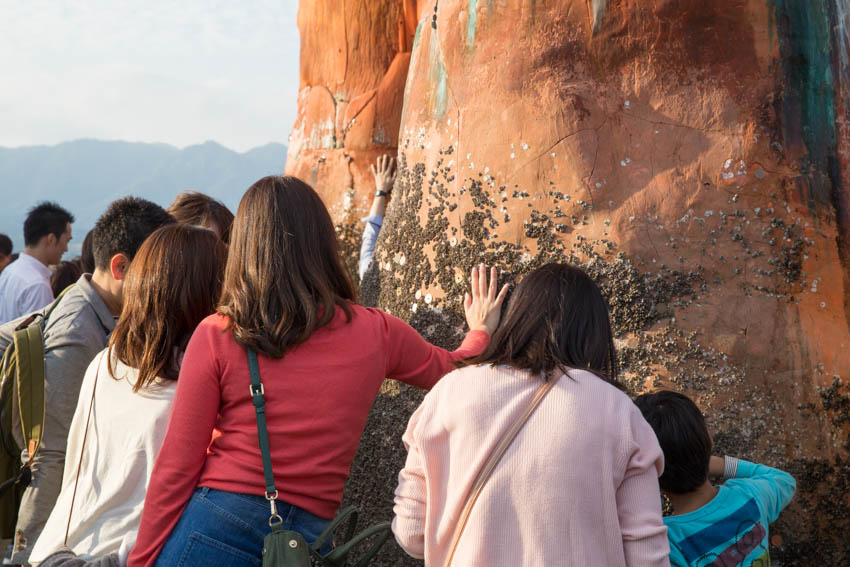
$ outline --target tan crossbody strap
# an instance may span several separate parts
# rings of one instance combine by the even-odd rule
[[[94,403],[97,384],[99,375],[100,361],[98,361],[98,365],[92,391],[90,405],[84,430],[84,434],[81,446],[80,457],[78,463],[78,467],[71,500],[63,545],[67,547],[67,543],[68,539],[72,516],[74,504],[76,496],[87,436]]]
[[[453,534],[448,553],[442,567],[447,567],[451,564],[458,542],[468,520],[471,510],[493,470],[534,411],[559,379],[560,375],[552,378],[539,387],[528,406],[501,438],[477,475],[468,495]]]

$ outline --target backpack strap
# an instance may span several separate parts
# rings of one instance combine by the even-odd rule
[[[15,330],[13,338],[16,370],[17,401],[24,443],[28,456],[27,465],[31,464],[42,440],[45,417],[45,372],[43,330],[47,320],[73,285],[73,283],[61,292],[45,311],[33,314],[21,323]],[[41,321],[35,322],[41,316]],[[26,375],[30,379],[23,379]]]
[[[18,406],[25,448],[29,458],[27,464],[31,463],[40,444],[45,417],[45,382],[44,349],[42,333],[39,325],[32,325],[15,333],[14,340],[17,361],[17,382]]]

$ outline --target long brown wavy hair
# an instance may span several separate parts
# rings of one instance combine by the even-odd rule
[[[273,358],[281,358],[289,347],[306,341],[314,331],[329,323],[334,317],[337,305],[344,310],[348,322],[351,317],[350,302],[356,301],[356,291],[348,270],[340,255],[335,229],[326,207],[313,189],[301,180],[287,176],[269,176],[261,179],[249,188],[240,202],[233,225],[222,297],[218,312],[228,317],[234,341]]]
[[[138,391],[154,382],[158,377],[176,380],[179,369],[178,358],[201,319],[213,313],[220,294],[227,248],[211,230],[187,225],[171,224],[156,230],[143,242],[128,270],[123,288],[123,309],[109,342],[109,373],[114,377],[113,356],[128,366],[138,369],[139,375],[133,390]]]
[[[609,383],[622,388],[618,380],[619,368],[606,302],[598,285],[580,268],[565,264],[550,263],[538,268],[525,276],[511,296],[504,316],[485,351],[477,357],[466,361],[465,365],[485,364],[504,365],[542,375],[548,379],[555,370],[565,374],[570,369],[581,369],[590,371]]]

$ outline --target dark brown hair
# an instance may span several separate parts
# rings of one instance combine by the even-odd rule
[[[633,400],[655,433],[664,455],[664,470],[659,479],[661,489],[672,494],[685,494],[695,491],[707,480],[713,443],[705,422],[704,416],[694,402],[682,394],[665,389],[651,394],[644,394]]]
[[[619,372],[607,306],[598,286],[582,269],[569,265],[552,263],[542,266],[526,276],[511,295],[505,315],[484,352],[467,363],[505,365],[539,374],[544,373],[546,378],[555,370],[565,373],[570,369],[584,369],[619,387],[616,376]]]
[[[112,355],[125,364],[140,371],[133,391],[138,391],[152,383],[159,377],[176,379],[179,368],[176,355],[183,350],[197,325],[207,316],[213,313],[220,293],[226,254],[226,247],[213,232],[204,228],[175,224],[171,224],[156,230],[143,243],[132,261],[123,286],[123,310],[109,341],[109,372],[114,377]]]
[[[93,245],[93,230],[90,230],[84,238],[81,250],[80,262],[80,266],[84,274],[85,273],[93,273],[95,269],[95,263]]]
[[[297,178],[286,176],[269,176],[261,179],[249,188],[241,200],[234,220],[221,303],[217,311],[230,318],[230,327],[236,342],[273,358],[281,358],[288,347],[306,341],[314,331],[329,323],[335,316],[336,305],[346,312],[346,321],[351,319],[350,303],[356,300],[356,292],[350,275],[340,255],[338,242],[331,218],[323,202],[311,187]]]
[[[223,203],[197,191],[182,191],[167,210],[179,223],[200,226],[216,230],[224,243],[229,243],[232,223],[235,217]]]
[[[50,279],[50,283],[54,297],[58,297],[63,290],[77,281],[83,272],[77,260],[63,261],[55,267]]]

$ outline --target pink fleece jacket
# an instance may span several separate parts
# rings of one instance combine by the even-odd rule
[[[663,456],[654,433],[630,399],[622,392],[587,371],[573,370],[556,384],[531,417],[494,470],[473,509],[451,564],[458,566],[669,566],[666,530],[662,520],[658,477],[663,469]],[[441,567],[460,512],[477,473],[500,438],[527,405],[542,381],[526,372],[488,365],[455,370],[438,383],[411,417],[404,439],[409,454],[396,491],[393,528],[397,541],[412,556],[425,559],[426,567]]]

